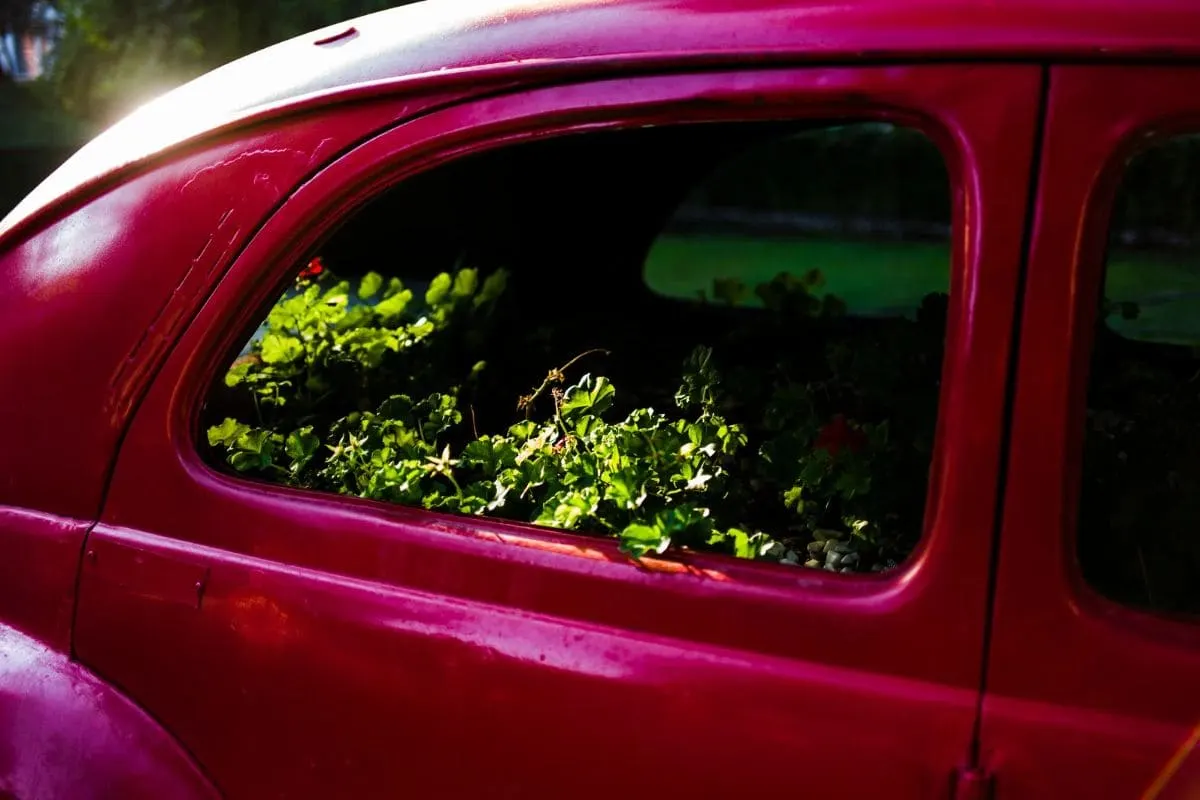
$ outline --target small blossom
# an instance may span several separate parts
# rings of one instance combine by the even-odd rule
[[[322,274],[325,270],[323,262],[320,257],[314,257],[308,264],[299,274],[300,280],[308,280],[316,277]]]

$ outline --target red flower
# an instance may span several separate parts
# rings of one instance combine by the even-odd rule
[[[843,414],[836,414],[830,422],[820,429],[814,448],[825,450],[832,456],[836,456],[844,449],[853,452],[859,452],[866,446],[867,438],[861,430],[850,426]]]
[[[308,264],[299,274],[300,280],[312,279],[322,274],[325,270],[321,257],[314,257]]]

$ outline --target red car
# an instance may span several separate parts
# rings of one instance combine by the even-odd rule
[[[0,798],[722,797],[1179,798],[1200,796],[1200,479],[1197,234],[1200,207],[1200,5],[1184,0],[851,0],[825,4],[803,0],[525,0],[499,5],[432,0],[317,31],[233,63],[151,103],[85,146],[0,224]],[[412,480],[389,455],[404,425],[368,448],[352,426],[386,418],[384,407],[348,399],[338,417],[283,416],[342,392],[303,360],[313,345],[406,386],[439,358],[474,363],[469,345],[490,353],[482,384],[457,382],[442,413],[464,444],[517,442],[505,473],[421,428]],[[599,430],[669,436],[717,418],[733,421],[666,455],[693,471],[658,481],[579,473],[552,499],[522,464],[581,465]],[[694,357],[677,402],[702,407],[698,423],[670,408],[684,346],[747,324],[775,332],[740,350],[712,349],[729,402],[706,396],[707,350]],[[488,318],[485,335],[423,343],[444,308],[489,309],[501,267],[520,306]],[[604,371],[633,411],[624,423],[601,416]],[[363,451],[380,464],[370,476],[344,459]]]

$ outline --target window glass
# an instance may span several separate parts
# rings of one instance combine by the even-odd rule
[[[1105,280],[1090,379],[1078,552],[1085,577],[1102,593],[1121,602],[1167,612],[1200,613],[1200,424],[1200,277],[1200,136],[1183,136],[1158,143],[1134,156],[1127,165],[1111,221]]]
[[[920,537],[936,419],[948,286],[949,186],[939,154],[920,134],[879,125],[812,127],[755,124],[687,126],[565,136],[467,157],[404,181],[353,216],[310,258],[212,390],[201,436],[211,462],[250,478],[459,514],[489,516],[616,538],[633,557],[685,548],[847,573],[886,571],[904,560]]]
[[[916,131],[878,122],[808,130],[758,143],[722,163],[699,183],[676,211],[649,253],[645,273],[647,285],[654,291],[672,297],[692,299],[711,293],[713,280],[737,278],[752,286],[782,273],[798,276],[813,268],[821,270],[827,281],[816,293],[832,293],[844,300],[854,315],[914,315],[926,294],[949,291],[950,195],[942,155],[928,138]],[[757,306],[762,300],[751,294],[745,302]]]

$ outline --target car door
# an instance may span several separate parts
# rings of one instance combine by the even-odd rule
[[[438,110],[362,144],[298,188],[237,258],[156,375],[124,441],[101,521],[90,535],[80,588],[75,647],[80,660],[115,683],[173,731],[229,797],[521,796],[595,797],[668,790],[687,796],[947,797],[957,769],[968,763],[976,716],[1005,381],[1040,85],[1040,69],[1020,64],[750,70],[645,76],[539,88]],[[901,566],[878,576],[672,552],[634,562],[612,540],[264,484],[227,473],[202,460],[200,416],[214,383],[282,290],[339,225],[389,186],[412,189],[408,213],[472,207],[470,198],[497,194],[480,227],[498,236],[513,225],[532,225],[527,207],[505,202],[504,185],[471,180],[474,158],[518,164],[515,147],[642,131],[738,131],[743,124],[848,122],[910,126],[933,142],[945,163],[952,223],[944,249],[949,298],[934,447],[921,540]],[[510,189],[545,180],[544,204],[547,242],[571,249],[551,287],[559,304],[572,302],[562,289],[572,277],[592,292],[607,292],[603,259],[625,228],[646,226],[648,244],[662,223],[637,216],[638,198],[655,193],[655,159],[633,155],[646,177],[615,202],[587,204],[589,156],[556,161],[556,171],[518,173]],[[581,203],[611,227],[587,243],[566,241]],[[409,226],[393,258],[416,258],[414,238],[442,223],[423,218]],[[453,190],[435,194],[423,176],[461,167]],[[510,240],[491,248],[510,259],[532,245]],[[610,164],[627,163],[596,144]]]
[[[995,776],[997,797],[1193,797],[1200,787],[1195,751],[1200,713],[1200,637],[1194,497],[1194,335],[1198,320],[1189,283],[1196,260],[1191,208],[1200,180],[1192,153],[1200,122],[1196,67],[1060,66],[1052,70],[1033,239],[1023,317],[1011,447],[981,741],[983,756]]]

